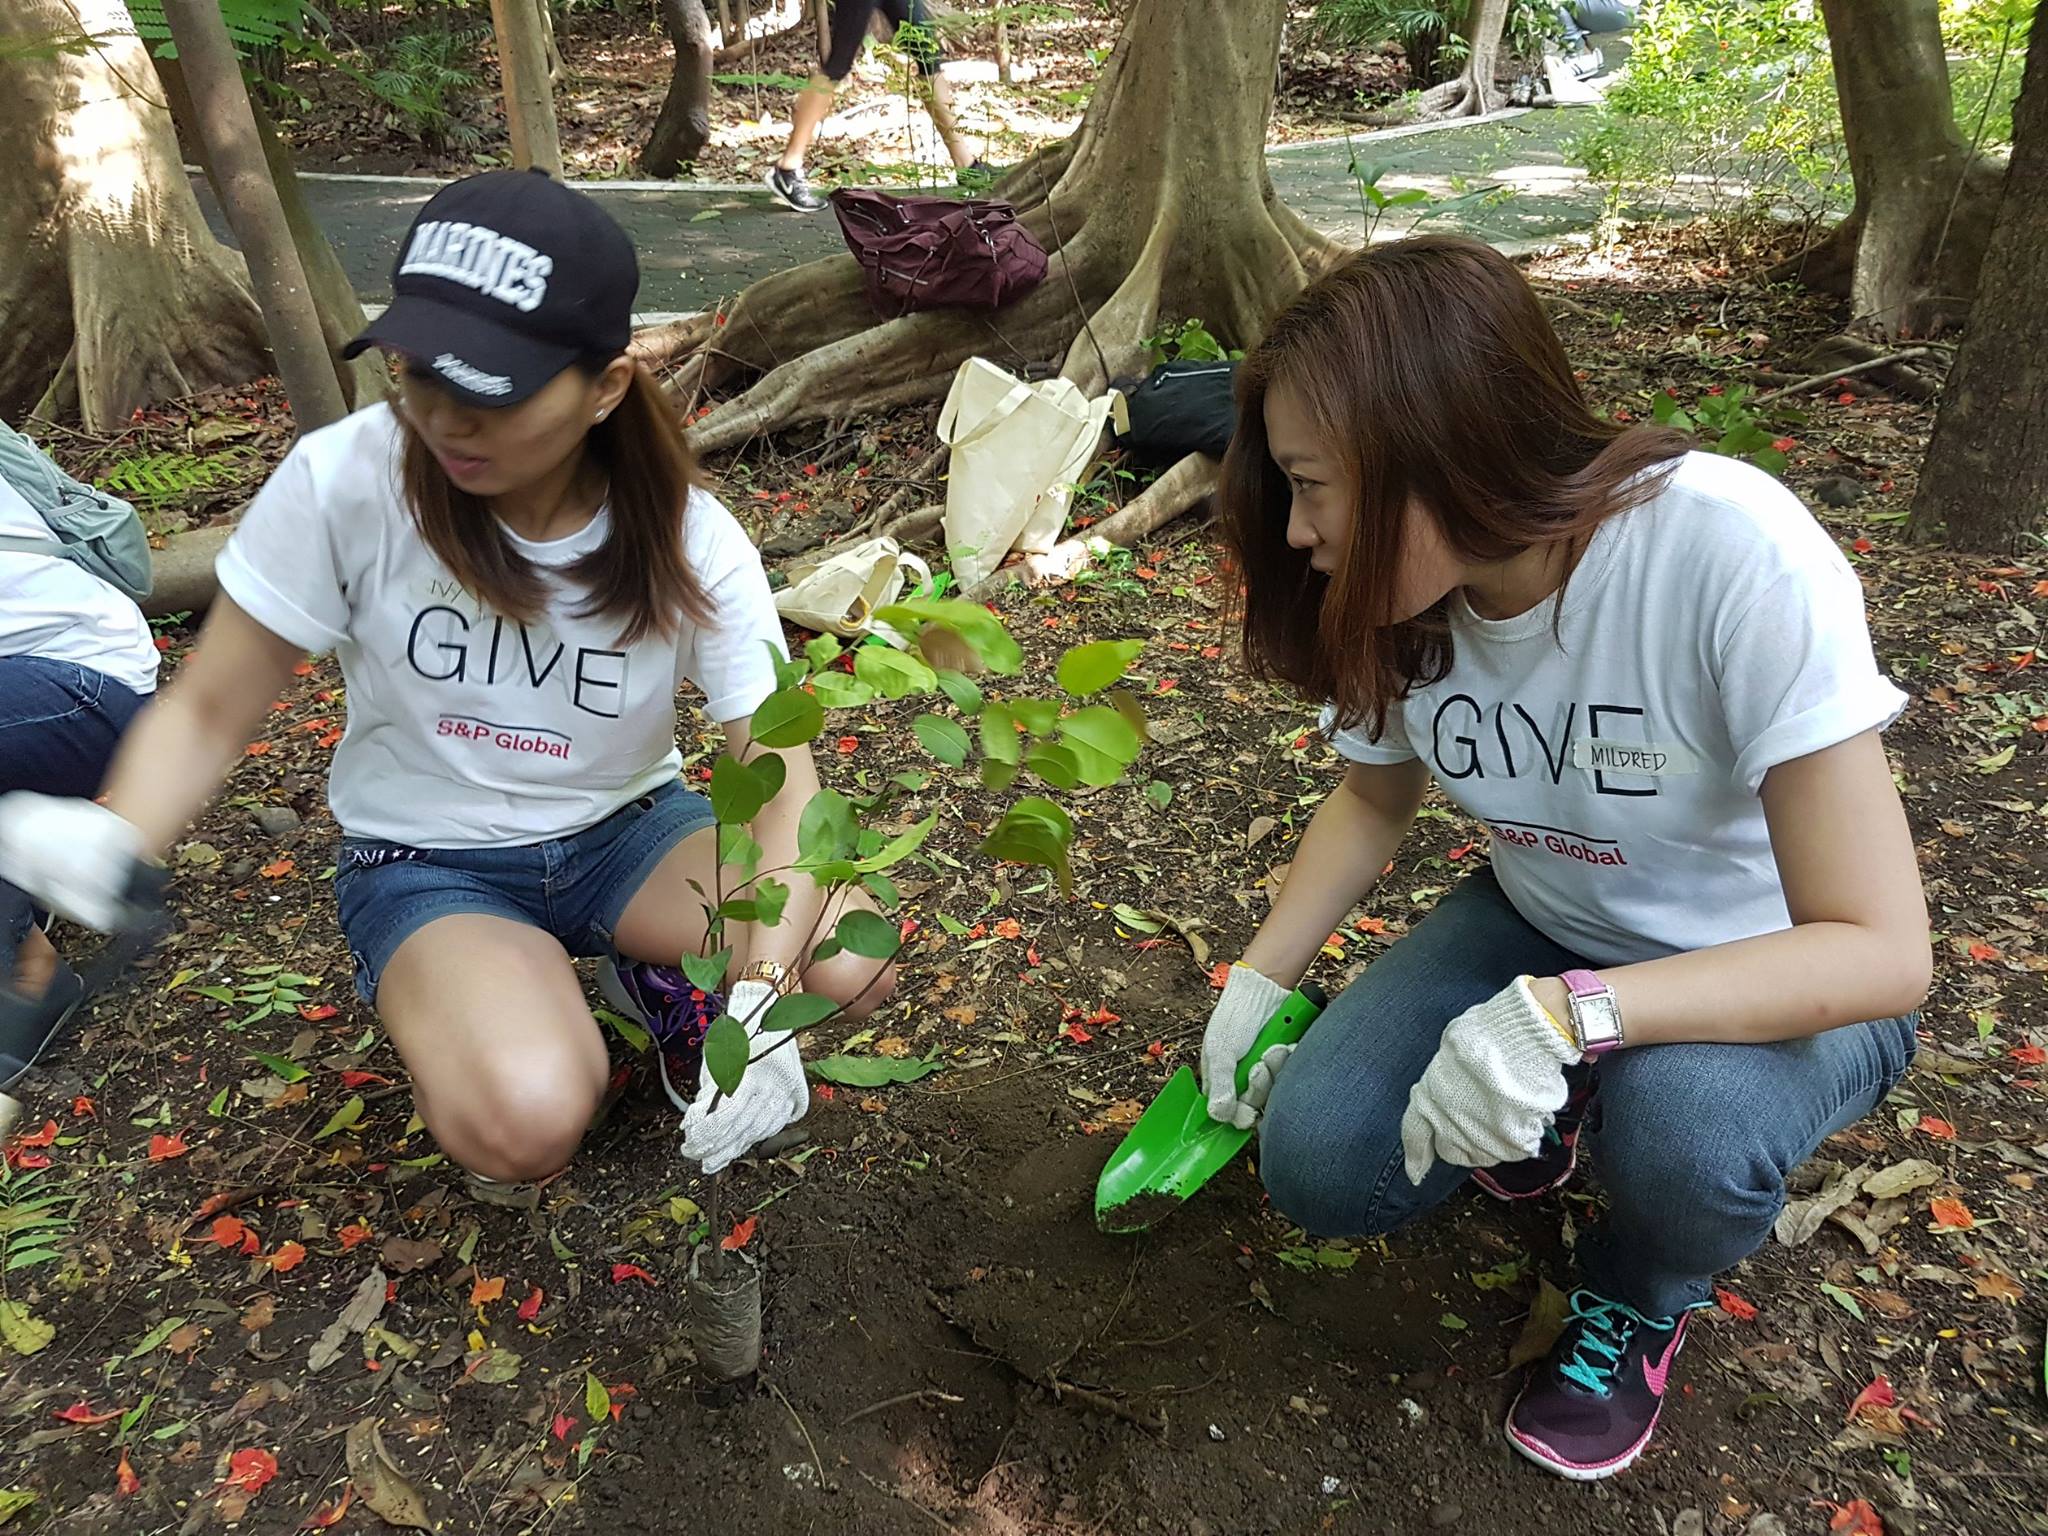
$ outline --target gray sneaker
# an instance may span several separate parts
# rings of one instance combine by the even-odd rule
[[[777,166],[770,169],[764,178],[766,186],[777,199],[793,210],[805,213],[814,213],[826,207],[826,200],[812,190],[802,171]]]

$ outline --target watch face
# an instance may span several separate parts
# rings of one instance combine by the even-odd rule
[[[1621,1038],[1619,1009],[1611,994],[1603,993],[1595,996],[1572,998],[1572,1009],[1582,1042],[1588,1047],[1616,1042]]]

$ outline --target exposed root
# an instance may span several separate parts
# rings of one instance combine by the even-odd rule
[[[1217,461],[1192,453],[1177,463],[1124,508],[1076,536],[1067,539],[1042,554],[1027,555],[1018,563],[997,570],[960,594],[969,601],[982,601],[1005,589],[1015,578],[1037,587],[1071,580],[1089,565],[1096,551],[1103,547],[1128,547],[1159,529],[1210,496],[1216,488],[1219,469]]]
[[[1171,205],[1162,209],[1139,254],[1109,299],[1088,318],[1066,353],[1061,372],[1090,396],[1101,393],[1113,378],[1140,372],[1145,356],[1144,340],[1157,331],[1167,257],[1179,228],[1179,210]]]
[[[1915,359],[1942,355],[1946,349],[1923,345],[1888,351],[1854,335],[1838,334],[1814,346],[1802,360],[1806,366],[1825,370],[1755,397],[1749,404],[1755,407],[1832,382],[1853,380],[1872,383],[1917,400],[1932,400],[1939,394],[1940,381],[1910,364]]]
[[[890,532],[889,524],[908,511],[938,481],[950,457],[950,445],[942,443],[915,466],[903,484],[878,504],[862,531],[866,533]]]

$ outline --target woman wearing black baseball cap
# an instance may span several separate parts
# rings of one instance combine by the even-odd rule
[[[404,363],[399,404],[373,406],[300,440],[249,508],[217,565],[221,592],[197,646],[115,762],[105,803],[16,794],[0,799],[0,871],[75,921],[113,926],[136,859],[158,857],[202,808],[305,652],[336,652],[347,684],[348,723],[331,767],[330,804],[343,833],[335,892],[361,995],[375,1006],[412,1075],[419,1110],[449,1156],[486,1182],[545,1177],[565,1165],[606,1092],[608,1057],[569,958],[606,956],[608,989],[670,1039],[663,1077],[680,1105],[696,1072],[688,1051],[717,1007],[658,965],[703,949],[718,846],[709,803],[679,784],[675,694],[693,683],[736,754],[754,755],[748,724],[787,652],[758,553],[728,510],[703,489],[660,386],[626,355],[638,266],[627,236],[591,199],[535,173],[491,172],[446,186],[421,209],[394,267],[394,302],[347,352],[377,346]],[[801,1119],[809,1096],[793,1035],[727,1096],[700,1094],[685,1105],[683,1151],[712,1172]],[[792,982],[824,893],[800,878],[781,924],[727,933],[735,952],[727,1007],[744,1021]],[[819,784],[807,749],[785,750],[786,786],[752,826],[766,868],[795,862],[798,815]],[[888,993],[894,975],[844,953],[807,969],[803,984],[863,1013]]]

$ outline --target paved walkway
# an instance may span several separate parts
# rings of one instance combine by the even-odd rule
[[[1566,162],[1564,144],[1590,122],[1584,112],[1558,109],[1506,113],[1471,125],[1384,130],[1345,140],[1281,147],[1268,152],[1277,193],[1314,225],[1349,242],[1363,239],[1368,221],[1350,164],[1386,166],[1378,185],[1388,193],[1419,186],[1432,194],[1433,203],[1390,209],[1372,231],[1374,239],[1388,239],[1418,224],[1467,231],[1509,249],[1528,248],[1593,228],[1602,211],[1602,190]],[[588,182],[583,187],[599,196],[634,238],[644,271],[639,305],[644,315],[698,312],[765,274],[844,249],[832,214],[799,215],[777,205],[763,189],[640,182]],[[391,258],[412,216],[438,184],[424,179],[309,175],[302,179],[315,216],[328,231],[365,304],[388,302]],[[208,219],[229,238],[203,178],[194,177]],[[1495,196],[1466,196],[1491,187]]]

